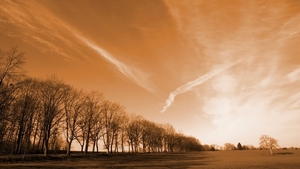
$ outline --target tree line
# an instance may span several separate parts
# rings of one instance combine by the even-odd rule
[[[102,93],[97,91],[88,92],[77,89],[66,83],[56,77],[50,77],[46,79],[38,79],[26,76],[25,72],[22,67],[25,62],[25,58],[24,53],[19,52],[17,48],[12,48],[6,51],[0,50],[0,150],[2,154],[41,153],[47,156],[52,152],[59,150],[65,150],[69,156],[72,145],[76,142],[80,145],[81,151],[86,154],[90,150],[93,152],[99,152],[102,144],[106,150],[111,153],[118,152],[164,152],[187,151],[197,151],[202,149],[200,141],[194,137],[186,135],[176,132],[173,126],[169,124],[159,124],[148,120],[140,116],[128,114],[125,109],[121,104],[105,99]]]

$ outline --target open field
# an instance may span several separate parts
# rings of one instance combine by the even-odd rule
[[[259,168],[263,169],[270,168],[286,168],[284,169],[300,168],[300,150],[274,150],[275,155],[270,155],[268,150],[256,150],[252,151],[227,151],[205,152],[179,153],[161,153],[139,154],[90,154],[86,156],[79,154],[75,154],[70,157],[63,155],[53,155],[50,157],[44,157],[40,155],[27,155],[25,160],[21,161],[22,156],[0,156],[0,168],[244,168]]]

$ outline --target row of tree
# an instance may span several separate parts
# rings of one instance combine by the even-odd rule
[[[238,143],[236,147],[234,144],[230,143],[225,143],[224,146],[220,146],[215,144],[208,145],[208,144],[201,145],[203,151],[221,151],[225,150],[223,151],[236,150],[256,150],[257,148],[255,146],[251,145],[241,145],[241,143]]]
[[[273,154],[273,149],[276,149],[280,147],[277,140],[267,135],[262,135],[259,139],[259,148],[255,148],[254,146],[250,145],[246,145],[242,146],[241,142],[240,144],[239,142],[235,148],[235,145],[230,143],[226,143],[225,142],[224,147],[220,148],[220,150],[227,150],[225,151],[232,150],[247,150],[266,149],[270,150],[270,154]]]
[[[43,153],[47,155],[52,151],[65,148],[69,154],[73,143],[76,142],[80,145],[82,152],[87,153],[90,148],[94,152],[99,150],[99,145],[103,145],[108,152],[153,152],[194,151],[201,150],[201,144],[196,138],[179,133],[175,131],[174,127],[169,124],[158,124],[145,119],[141,116],[129,115],[120,104],[105,99],[102,93],[96,91],[88,92],[76,89],[55,77],[51,77],[44,80],[31,78],[26,76],[21,66],[24,64],[24,53],[18,52],[17,48],[13,48],[7,51],[0,51],[0,149],[1,153]]]
[[[225,143],[223,147],[221,147],[221,150],[226,150],[224,151],[233,150],[253,150],[257,149],[255,146],[251,145],[243,145],[240,143],[238,143],[236,147],[234,144],[230,143]]]

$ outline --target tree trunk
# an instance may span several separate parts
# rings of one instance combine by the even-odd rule
[[[98,140],[97,139],[96,146],[97,154],[99,151]]]
[[[72,141],[69,141],[67,147],[68,145],[67,150],[67,155],[70,156],[70,152]]]
[[[49,145],[50,133],[51,131],[50,126],[46,126],[47,130],[44,131],[44,142],[43,140],[44,146],[43,145],[44,150],[44,156],[49,156]]]
[[[133,141],[131,139],[130,145],[131,143],[131,152],[135,152],[134,151]]]
[[[122,153],[124,153],[124,138],[122,137],[124,137],[122,133],[121,144]]]
[[[23,126],[24,116],[24,112],[22,115],[22,119],[19,126],[18,134],[16,135],[18,135],[17,140],[17,144],[15,152],[18,154],[22,153],[21,152],[21,144],[23,136]]]
[[[87,133],[87,137],[86,141],[85,150],[84,154],[86,155],[88,152],[89,143],[90,135],[90,129],[88,129]]]
[[[48,144],[49,146],[48,141],[49,140],[45,140],[44,143],[44,147],[43,145],[44,149],[44,156],[48,156],[49,155],[48,148],[49,150]]]
[[[36,139],[38,132],[37,134],[38,130],[38,126],[37,125],[34,133],[34,134],[32,146],[32,150],[34,150]]]
[[[93,140],[93,147],[92,151],[94,154],[95,150],[96,142],[97,141]]]

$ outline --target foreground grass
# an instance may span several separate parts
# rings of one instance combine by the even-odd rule
[[[69,157],[65,155],[53,155],[50,157],[44,157],[40,155],[27,155],[25,159],[22,162],[22,156],[0,156],[0,168],[76,168],[244,168],[259,168],[263,169],[268,168],[300,168],[300,150],[279,150],[274,152],[274,155],[270,155],[268,150],[256,150],[254,151],[228,151],[206,152],[178,153],[161,153],[139,154],[89,154],[86,156],[79,154],[75,154]]]

